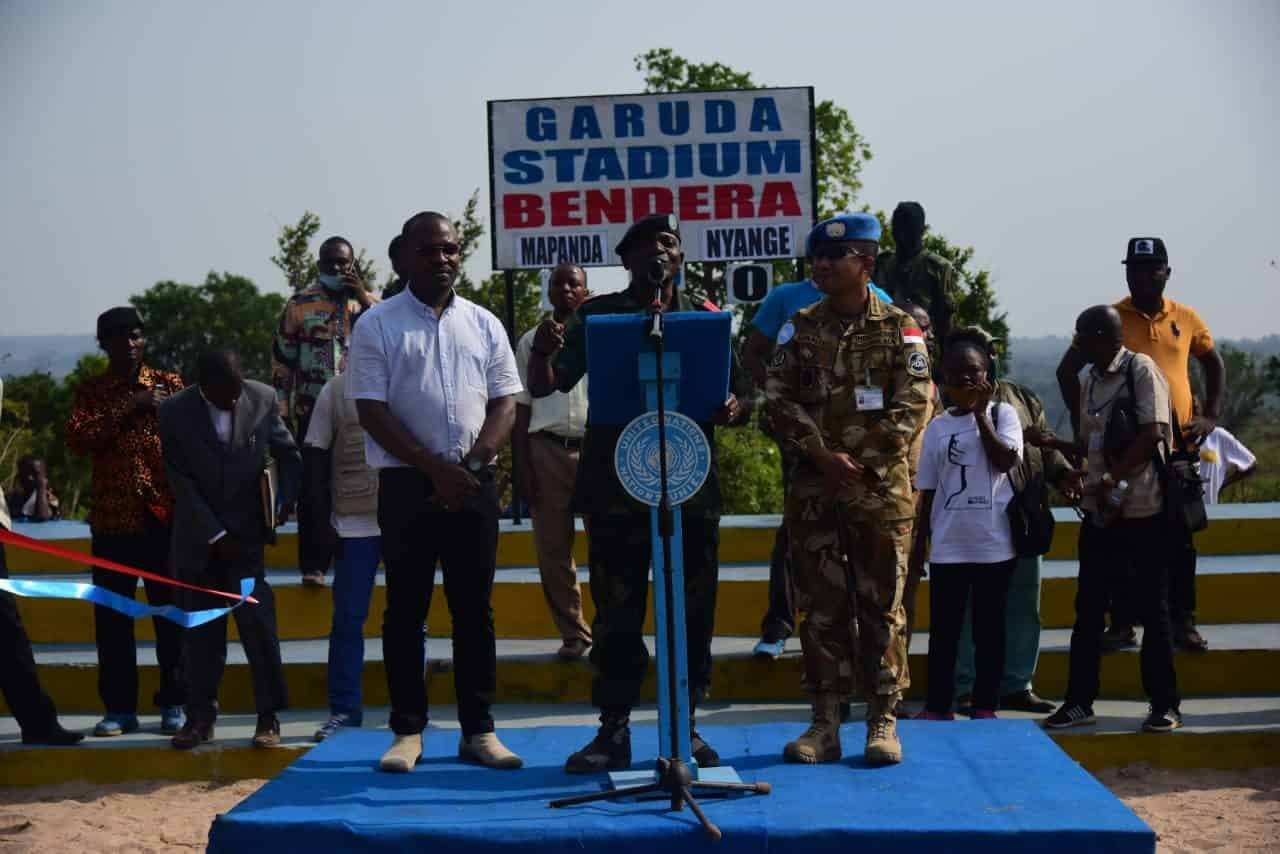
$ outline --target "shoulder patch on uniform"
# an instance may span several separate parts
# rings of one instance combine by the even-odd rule
[[[776,339],[776,346],[781,347],[790,341],[794,336],[796,331],[793,322],[787,321],[780,329]]]
[[[910,354],[907,361],[907,373],[912,376],[916,377],[925,378],[929,376],[929,367],[928,360],[924,353],[917,351]]]

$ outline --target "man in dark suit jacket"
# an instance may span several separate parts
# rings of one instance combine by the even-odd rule
[[[238,591],[240,578],[255,578],[254,596],[260,604],[243,604],[233,612],[251,671],[258,719],[253,746],[270,747],[279,745],[279,723],[275,713],[287,706],[286,693],[276,623],[274,595],[264,576],[264,545],[276,537],[265,518],[261,487],[268,451],[277,466],[282,499],[294,494],[301,467],[299,451],[278,413],[273,388],[243,377],[237,355],[228,350],[203,353],[197,363],[197,384],[168,399],[159,409],[159,426],[168,478],[176,499],[172,554],[179,579],[219,590]],[[217,694],[226,659],[226,617],[187,631],[184,638],[184,666],[191,683],[186,725],[171,741],[176,749],[191,749],[211,739],[218,710]],[[188,607],[195,610],[225,606],[225,600],[199,593],[190,596]]]

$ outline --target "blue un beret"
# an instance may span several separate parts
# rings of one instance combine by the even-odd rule
[[[881,236],[881,226],[879,221],[874,215],[867,213],[844,213],[818,223],[811,231],[806,241],[806,252],[811,253],[814,247],[821,244],[860,240],[878,243]]]

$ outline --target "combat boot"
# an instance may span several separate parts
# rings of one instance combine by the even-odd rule
[[[896,732],[896,721],[895,708],[900,696],[896,693],[891,695],[874,695],[868,704],[866,744],[864,751],[865,760],[871,765],[884,765],[898,763],[902,761],[902,751],[901,744]]]
[[[836,694],[816,694],[813,701],[812,724],[800,737],[785,746],[783,755],[786,761],[809,764],[835,761],[840,759],[842,754],[839,736],[840,700]]]
[[[570,755],[565,764],[565,771],[569,773],[590,773],[602,771],[623,770],[629,769],[631,764],[631,748],[629,724],[629,714],[603,713],[600,718],[601,726],[592,741],[578,751]]]

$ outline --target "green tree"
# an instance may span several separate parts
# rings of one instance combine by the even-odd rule
[[[282,226],[277,238],[279,254],[271,257],[271,261],[284,273],[287,286],[292,291],[297,292],[315,281],[317,274],[316,254],[309,246],[320,230],[321,222],[319,216],[306,210],[295,224]],[[368,256],[364,248],[356,249],[355,266],[361,278],[371,290],[377,291],[385,287],[390,278],[379,287],[376,263]]]
[[[129,300],[147,320],[147,361],[155,367],[179,372],[188,382],[193,381],[196,360],[200,352],[210,347],[226,347],[239,352],[246,376],[270,383],[272,340],[286,299],[277,293],[262,293],[250,279],[235,274],[210,272],[202,284],[194,285],[171,281],[160,282]]]
[[[1273,355],[1266,363],[1248,352],[1230,344],[1224,343],[1217,348],[1224,362],[1226,370],[1226,390],[1224,410],[1220,422],[1223,427],[1235,432],[1242,430],[1246,425],[1262,416],[1271,414],[1266,407],[1266,396],[1274,391],[1280,376],[1280,361]],[[1193,394],[1200,400],[1204,399],[1204,377],[1199,361],[1192,359],[1189,368]]]

